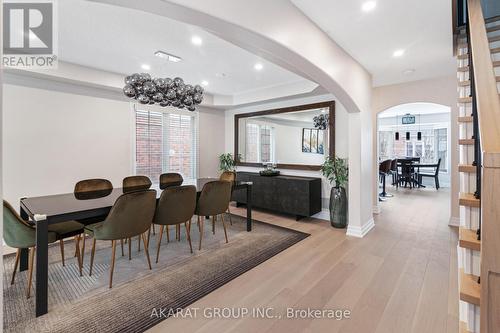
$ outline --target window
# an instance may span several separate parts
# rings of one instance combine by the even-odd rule
[[[273,147],[274,143],[274,128],[266,125],[261,125],[254,123],[246,123],[246,147],[245,160],[260,163],[266,163],[273,162],[274,158],[274,151]]]
[[[196,141],[195,116],[181,114],[142,110],[136,110],[136,174],[145,175],[149,177],[154,183],[158,182],[160,174],[167,172],[177,172],[183,175],[184,178],[196,178]]]

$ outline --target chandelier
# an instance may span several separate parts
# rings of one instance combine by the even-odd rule
[[[150,74],[144,73],[135,73],[124,78],[125,84],[123,91],[126,96],[137,101],[142,104],[157,104],[163,107],[171,106],[181,109],[186,108],[190,111],[195,111],[197,106],[202,102],[204,90],[200,85],[195,85],[185,84],[182,78],[178,77],[173,79],[169,78],[152,78]]]

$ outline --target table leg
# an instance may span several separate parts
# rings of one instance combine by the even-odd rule
[[[247,209],[247,232],[250,232],[252,229],[252,185],[247,185],[246,189],[247,203],[246,207]]]
[[[48,311],[48,222],[46,218],[42,220],[36,221],[36,316],[38,317],[47,313]]]
[[[19,270],[20,272],[28,269],[29,248],[22,248],[20,253],[20,257]],[[29,217],[23,209],[21,206],[20,210],[20,214],[21,218],[25,221],[29,221]]]

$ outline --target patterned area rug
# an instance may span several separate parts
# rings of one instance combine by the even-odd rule
[[[93,275],[89,278],[90,241],[87,241],[84,263],[84,277],[79,276],[76,260],[73,256],[74,242],[66,242],[66,266],[62,267],[58,243],[49,247],[49,313],[38,318],[34,317],[34,297],[25,298],[27,272],[16,273],[15,285],[9,285],[14,263],[14,255],[4,256],[3,296],[4,332],[142,332],[166,319],[152,315],[155,309],[173,309],[184,308],[228,282],[305,238],[308,234],[256,221],[252,232],[246,232],[246,219],[232,214],[233,226],[227,223],[229,243],[225,243],[221,222],[216,223],[216,231],[213,235],[211,221],[206,220],[202,249],[198,251],[199,234],[195,223],[192,224],[191,232],[194,254],[190,253],[183,227],[180,241],[175,240],[174,231],[170,230],[170,242],[163,236],[158,264],[156,264],[156,236],[152,236],[149,248],[153,269],[148,269],[143,246],[139,251],[137,238],[132,241],[131,261],[128,257],[128,243],[124,248],[124,257],[118,245],[112,289],[108,289],[110,256],[110,242],[97,242],[97,247]]]

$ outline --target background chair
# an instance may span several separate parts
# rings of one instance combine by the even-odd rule
[[[112,288],[112,283],[115,260],[116,241],[140,235],[143,241],[149,269],[151,268],[149,253],[145,237],[145,233],[150,227],[154,217],[156,202],[156,190],[146,190],[126,193],[121,195],[116,201],[106,219],[102,222],[86,226],[84,231],[93,237],[93,243],[92,248],[89,274],[91,275],[94,261],[96,240],[110,240],[112,249],[109,288]]]
[[[418,175],[419,184],[422,184],[422,179],[423,177],[427,177],[434,178],[435,184],[435,188],[438,189],[440,188],[439,179],[439,173],[441,161],[441,158],[439,158],[437,164],[428,167],[432,167],[434,168],[434,172],[430,173],[425,173],[419,172]]]
[[[385,198],[394,196],[392,195],[387,193],[386,190],[386,175],[390,172],[391,168],[392,160],[385,160],[379,164],[379,175],[381,179],[383,188],[383,190],[379,195],[379,197]]]
[[[392,174],[392,185],[398,187],[399,187],[398,172],[397,159],[393,159],[391,162],[390,171],[391,176]]]
[[[21,249],[29,248],[28,275],[28,286],[26,295],[29,299],[31,289],[34,257],[35,253],[36,239],[36,231],[35,227],[26,221],[24,221],[8,202],[3,200],[3,236],[6,244],[11,247],[17,249],[13,273],[10,285],[14,284],[15,279],[15,275],[19,265]],[[49,225],[48,242],[53,243],[58,240],[62,241],[64,235],[76,232],[79,235],[83,226],[74,221]],[[78,264],[81,275],[81,262],[79,252],[79,238],[76,238],[76,245],[78,256]],[[64,245],[61,241],[61,255],[64,267]],[[52,231],[55,229],[62,234]],[[57,225],[57,228],[52,227]]]
[[[224,171],[220,176],[219,180],[231,182],[232,186],[233,185],[236,179],[236,172],[232,171]],[[230,223],[232,226],[232,219],[230,210],[230,206],[228,204],[228,207],[227,211],[229,215]],[[231,192],[232,194],[232,190],[231,188]]]
[[[123,186],[124,192],[134,191],[139,190],[146,190],[150,188],[152,184],[151,180],[146,176],[138,175],[134,176],[130,176],[123,179]]]
[[[164,189],[171,186],[178,186],[182,185],[183,181],[183,176],[178,173],[165,173],[160,175],[160,189]]]
[[[230,182],[218,180],[206,183],[203,188],[197,203],[195,212],[198,217],[198,223],[200,235],[199,244],[199,250],[201,250],[201,245],[203,236],[204,220],[204,216],[212,216],[212,230],[215,234],[215,223],[217,215],[220,215],[224,230],[226,243],[228,242],[227,232],[223,214],[227,211],[231,195],[232,184]]]
[[[168,227],[170,225],[179,225],[184,223],[186,231],[186,236],[189,243],[191,253],[193,253],[190,234],[190,227],[191,219],[195,212],[197,191],[195,186],[189,185],[187,186],[181,186],[169,187],[163,190],[157,205],[154,221],[154,224],[160,225],[160,231],[157,243],[156,263],[158,263],[160,248],[164,227]]]

